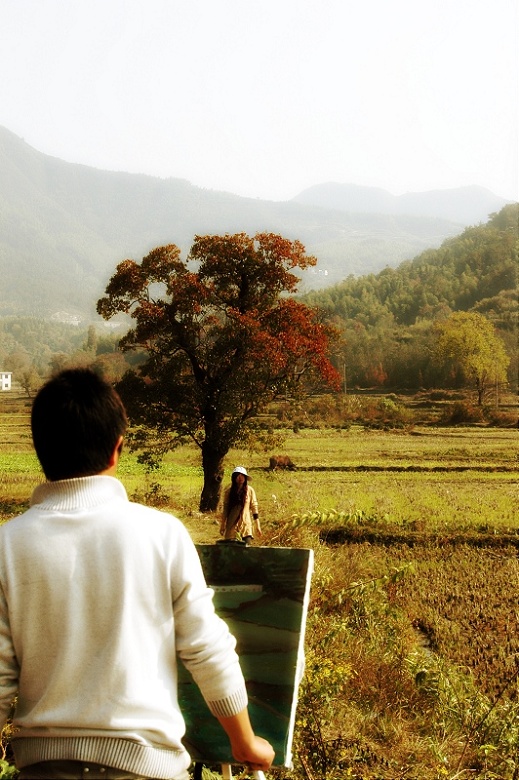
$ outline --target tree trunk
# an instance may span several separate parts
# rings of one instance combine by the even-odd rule
[[[483,399],[484,395],[485,387],[482,381],[478,379],[476,381],[476,385],[478,401],[478,406],[482,406],[483,404]]]
[[[201,512],[210,512],[215,511],[218,507],[221,491],[223,475],[223,463],[225,455],[220,452],[216,452],[210,445],[208,445],[206,440],[202,445],[202,463],[204,478],[204,482],[200,500],[199,508]]]

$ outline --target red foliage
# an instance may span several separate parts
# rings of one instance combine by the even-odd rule
[[[106,296],[98,302],[98,310],[107,320],[117,312],[131,313],[136,325],[122,340],[123,349],[143,349],[148,357],[138,372],[147,382],[131,382],[131,410],[138,421],[150,427],[189,436],[203,448],[217,450],[220,460],[238,439],[251,419],[276,397],[299,392],[320,382],[336,388],[340,387],[340,377],[328,359],[329,346],[336,332],[320,322],[314,309],[286,296],[296,291],[299,281],[292,269],[313,266],[317,259],[306,255],[302,244],[273,234],[261,233],[252,238],[242,233],[234,235],[196,237],[186,262],[181,262],[178,248],[172,245],[155,249],[139,264],[128,259],[119,265],[106,290]],[[214,464],[219,458],[215,456],[208,459]]]

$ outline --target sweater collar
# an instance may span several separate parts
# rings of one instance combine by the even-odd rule
[[[57,481],[48,481],[36,487],[31,497],[31,506],[37,505],[43,509],[63,511],[78,509],[87,509],[96,507],[118,498],[128,500],[126,490],[119,480],[110,476],[91,476]]]

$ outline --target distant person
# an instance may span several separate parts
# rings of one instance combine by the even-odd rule
[[[126,427],[126,413],[116,390],[89,370],[66,370],[47,383],[34,399],[31,422],[34,446],[47,480],[34,490],[29,510],[0,527],[0,714],[4,723],[15,697],[13,750],[21,780],[51,778],[154,778],[187,780],[190,757],[182,743],[185,728],[177,696],[177,656],[191,672],[211,711],[227,733],[235,760],[258,770],[269,769],[275,753],[268,742],[254,734],[248,716],[245,684],[230,631],[214,611],[211,590],[207,588],[196,549],[182,523],[173,516],[129,501],[123,486],[115,477]]]
[[[254,540],[254,529],[258,535],[262,536],[257,498],[254,489],[248,483],[250,478],[244,466],[237,466],[231,474],[231,485],[224,491],[223,506],[220,528],[220,534],[227,540],[240,540],[248,545]]]

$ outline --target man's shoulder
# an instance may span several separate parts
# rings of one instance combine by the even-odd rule
[[[135,501],[130,500],[126,505],[125,510],[138,522],[149,522],[150,524],[169,529],[186,530],[183,521],[170,511]]]
[[[21,525],[26,523],[33,513],[30,507],[16,515],[14,515],[5,519],[0,522],[0,535],[4,535],[10,533]]]

